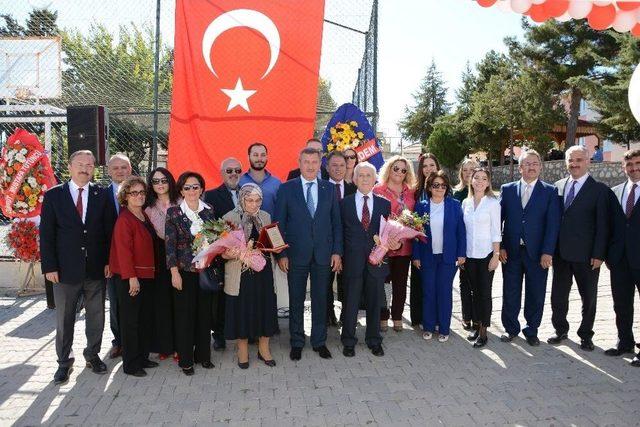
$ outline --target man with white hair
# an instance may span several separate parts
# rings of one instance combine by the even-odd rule
[[[592,339],[596,308],[598,282],[600,267],[606,255],[609,226],[608,212],[609,188],[604,184],[595,180],[589,175],[590,157],[587,148],[578,145],[570,147],[565,154],[565,163],[570,176],[555,182],[562,211],[557,249],[553,261],[553,276],[551,297],[552,319],[555,334],[546,341],[550,344],[559,344],[568,337],[569,325],[567,318],[569,303],[569,295],[574,277],[582,302],[582,322],[577,332],[581,340],[581,349],[591,351],[595,348]]]

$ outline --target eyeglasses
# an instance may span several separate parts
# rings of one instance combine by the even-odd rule
[[[231,173],[241,174],[242,171],[241,168],[229,168],[225,169],[226,174],[233,174]]]
[[[151,180],[152,184],[152,185],[165,184],[169,183],[167,178],[154,178]]]
[[[182,187],[183,191],[185,191],[196,190],[196,191],[200,189],[202,187],[198,184],[194,184],[190,185],[185,185]]]
[[[357,156],[355,155],[344,155],[345,159],[352,160],[356,160],[357,158]]]
[[[146,195],[146,191],[145,190],[142,190],[138,191],[133,191],[127,192],[127,195],[134,196],[132,197],[144,196]]]
[[[444,183],[432,183],[431,186],[432,189],[447,189],[447,185]]]
[[[405,174],[407,173],[407,169],[394,166],[393,169],[393,171],[397,173],[400,172],[400,173]]]

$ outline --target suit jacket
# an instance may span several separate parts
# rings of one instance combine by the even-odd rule
[[[605,260],[608,243],[609,227],[608,211],[609,191],[608,187],[589,176],[568,209],[564,210],[564,193],[569,177],[560,180],[555,183],[558,193],[561,216],[560,228],[556,253],[566,261],[589,263],[591,258]]]
[[[299,168],[296,169],[292,170],[291,170],[288,175],[287,177],[287,181],[290,180],[300,177],[301,173]],[[325,167],[321,165],[321,179],[324,180],[328,180],[330,177]]]
[[[625,255],[630,264],[640,268],[640,199],[635,205],[630,218],[627,218],[621,204],[623,194],[629,194],[628,181],[613,188],[609,194],[610,198],[611,237],[607,257],[608,262],[614,264],[620,262]]]
[[[109,198],[110,206],[113,211],[113,214],[114,226],[117,219],[119,214],[119,211],[117,207],[119,205],[116,194],[115,196],[113,190],[113,183],[112,183],[105,187],[104,188],[105,192],[108,194]]]
[[[194,256],[192,246],[194,238],[190,232],[191,221],[182,211],[180,206],[172,206],[167,211],[167,215],[165,225],[165,244],[167,269],[177,267],[181,270],[195,272],[198,270],[191,264]],[[215,220],[213,209],[205,208],[198,214],[203,221]]]
[[[463,214],[461,207],[461,203],[452,197],[446,197],[444,201],[443,250],[443,262],[454,266],[458,257],[466,257],[466,231]],[[427,237],[427,242],[418,241],[413,243],[413,248],[412,259],[421,261],[424,266],[432,265],[433,254],[432,245],[432,234],[430,225],[425,225],[424,230]],[[415,212],[419,215],[430,214],[430,198],[417,203],[415,207]]]
[[[521,194],[521,180],[505,184],[501,187],[501,216],[503,223],[503,234],[501,246],[509,253],[515,253],[519,250],[521,238],[524,243],[529,257],[538,261],[543,254],[554,255],[559,232],[561,212],[557,189],[552,185],[538,180],[530,195],[527,205],[522,209]]]
[[[379,278],[384,279],[389,273],[389,268],[388,261],[379,266],[371,265],[368,261],[368,257],[375,244],[374,240],[374,236],[379,234],[381,216],[388,218],[391,212],[391,205],[389,201],[377,195],[373,194],[373,208],[371,214],[371,221],[367,230],[364,229],[361,222],[358,218],[354,194],[347,196],[340,202],[340,206],[342,222],[342,227],[344,239],[344,260],[342,273],[346,280],[350,277],[362,277],[366,271]]]
[[[317,264],[324,265],[329,265],[332,254],[342,255],[343,251],[342,226],[338,201],[334,189],[328,181],[318,180],[318,199],[315,214],[313,219],[308,210],[304,196],[301,179],[297,178],[282,184],[277,192],[274,220],[279,222],[279,227],[285,241],[291,246],[276,256],[279,258],[287,256],[292,264],[307,265],[314,259]]]
[[[226,214],[235,208],[235,207],[231,193],[224,183],[213,190],[209,190],[204,193],[204,202],[213,208],[215,218],[217,219],[221,218]]]
[[[40,234],[41,265],[43,274],[58,271],[60,282],[67,284],[77,284],[86,279],[96,280],[104,279],[104,267],[108,264],[110,243],[115,212],[112,208],[108,191],[94,184],[89,184],[86,215],[84,224],[78,214],[69,189],[69,182],[51,188],[45,193],[41,215]]]

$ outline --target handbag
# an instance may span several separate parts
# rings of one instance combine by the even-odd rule
[[[199,272],[199,285],[201,290],[209,292],[218,292],[223,288],[224,284],[224,273],[215,265],[212,264],[203,270]]]

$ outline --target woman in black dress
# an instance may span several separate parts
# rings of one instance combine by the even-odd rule
[[[238,366],[242,369],[247,369],[249,365],[248,342],[249,337],[259,337],[258,352],[258,358],[271,368],[277,364],[271,355],[269,345],[269,338],[277,332],[277,304],[274,286],[271,255],[266,255],[268,259],[265,267],[260,273],[247,268],[243,271],[241,262],[236,259],[237,254],[232,251],[228,251],[222,255],[227,261],[225,265],[225,282],[224,289],[226,296],[225,307],[225,339],[230,340],[237,340]],[[246,240],[253,239],[257,241],[262,227],[271,223],[270,215],[260,209],[262,201],[262,192],[259,186],[252,184],[245,184],[240,190],[238,197],[238,207],[226,214],[223,218],[239,226],[244,231]]]

